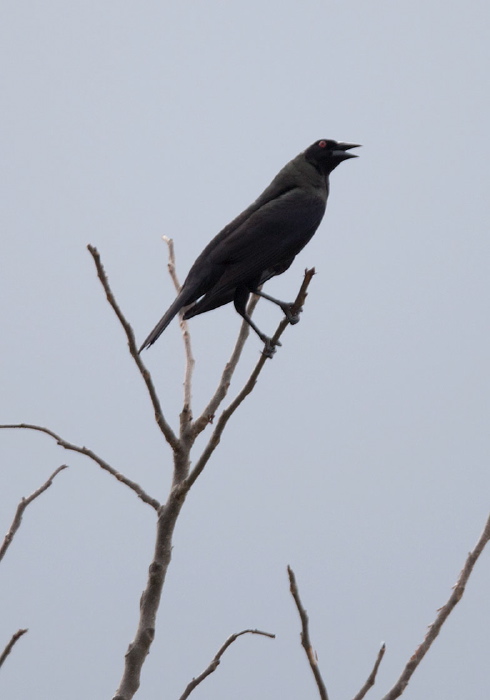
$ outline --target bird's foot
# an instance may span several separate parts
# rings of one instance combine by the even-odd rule
[[[272,359],[272,358],[276,351],[276,346],[281,346],[281,344],[278,340],[274,342],[271,338],[264,336],[263,340],[264,342],[264,347],[261,353],[267,358]]]
[[[293,313],[294,304],[290,303],[289,304],[285,304],[281,306],[282,309],[288,321],[292,326],[298,323],[300,319],[300,314],[303,308],[301,307]]]

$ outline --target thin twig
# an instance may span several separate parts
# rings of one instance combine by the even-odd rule
[[[313,650],[309,634],[309,620],[305,609],[302,604],[300,599],[295,577],[293,570],[288,565],[287,569],[290,583],[290,590],[296,605],[300,618],[302,626],[301,638],[301,642],[304,649],[315,679],[319,692],[321,700],[328,700],[328,696],[327,691],[318,666],[318,662],[316,654]]]
[[[179,440],[166,420],[163,414],[161,407],[150,373],[142,361],[137,348],[133,329],[124,316],[120,308],[115,299],[111,289],[98,252],[95,247],[88,245],[87,247],[94,260],[98,276],[104,289],[108,301],[114,311],[124,330],[126,335],[130,353],[135,362],[146,385],[154,411],[156,422],[167,441],[174,451],[180,449],[180,445]]]
[[[386,650],[385,644],[383,643],[379,651],[373,668],[367,680],[353,700],[363,700],[363,699],[371,687],[374,686],[378,670]]]
[[[109,473],[119,481],[127,486],[135,492],[141,500],[157,510],[160,506],[159,502],[151,497],[135,482],[129,479],[112,467],[105,461],[88,448],[75,445],[65,440],[49,429],[41,426],[22,423],[20,424],[0,425],[0,429],[26,429],[44,433],[56,440],[57,444],[65,449],[79,453],[88,457],[99,465],[101,468]]]
[[[429,627],[423,642],[418,647],[407,664],[398,680],[391,690],[384,696],[383,700],[394,700],[401,696],[409,682],[412,675],[422,660],[441,630],[442,626],[456,605],[462,598],[465,588],[474,566],[486,545],[490,539],[490,516],[482,533],[474,549],[469,554],[451,595],[448,600],[439,610],[435,620]]]
[[[239,637],[246,634],[253,634],[265,636],[271,638],[275,638],[274,634],[269,633],[257,630],[248,629],[231,635],[221,647],[207,668],[198,676],[189,683],[179,700],[186,700],[194,689],[208,676],[216,670],[224,653],[231,644]]]
[[[173,239],[170,238],[164,235],[161,239],[167,244],[168,250],[168,271],[177,293],[181,292],[181,286],[176,272],[175,259],[175,252],[174,248]]]
[[[245,385],[228,407],[223,410],[218,420],[215,428],[207,444],[188,477],[181,483],[179,487],[183,492],[187,492],[202,472],[212,454],[220,442],[221,436],[227,423],[230,418],[247,396],[251,393],[266,362],[267,358],[263,353],[260,358]],[[292,307],[292,313],[299,313],[306,299],[308,287],[315,272],[314,268],[305,271],[304,279],[296,299]],[[288,319],[283,319],[280,323],[272,339],[275,344],[289,324]]]
[[[199,418],[194,423],[194,429],[196,437],[204,430],[207,425],[213,421],[216,412],[226,396],[234,373],[242,353],[246,341],[249,335],[250,327],[245,321],[242,322],[236,343],[231,356],[224,369],[217,388],[213,396]],[[258,295],[253,295],[247,307],[247,314],[251,316],[260,298]]]
[[[2,545],[0,548],[0,561],[2,560],[15,535],[21,524],[23,514],[27,506],[51,486],[52,482],[59,472],[67,468],[67,465],[62,465],[55,470],[44,484],[29,496],[21,500],[17,507],[15,515],[10,528],[5,537]]]
[[[195,364],[195,360],[192,353],[191,340],[187,322],[184,318],[181,312],[179,319],[185,350],[186,362],[184,384],[184,404],[182,416],[186,418],[183,428],[184,430],[192,419],[191,401],[192,387],[192,377]],[[175,254],[173,240],[164,235],[163,239],[167,245],[169,258],[168,267],[169,273],[177,293],[180,292],[181,286],[176,272],[175,259]]]
[[[0,657],[0,668],[12,650],[13,647],[16,643],[24,634],[28,632],[28,629],[20,629],[15,633],[14,633],[9,642],[4,649]]]

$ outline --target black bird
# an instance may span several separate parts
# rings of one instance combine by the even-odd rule
[[[274,351],[272,340],[261,332],[245,311],[250,293],[255,293],[279,305],[292,324],[300,320],[291,313],[291,305],[264,294],[258,289],[263,283],[288,269],[296,256],[311,239],[323,218],[329,192],[329,174],[343,161],[357,156],[348,152],[359,145],[320,139],[287,164],[277,175],[256,201],[229,224],[208,244],[192,266],[178,295],[162,318],[143,343],[140,352],[154,343],[181,309],[185,308],[184,320],[233,301],[236,310],[253,329],[265,344],[264,354],[271,356]]]

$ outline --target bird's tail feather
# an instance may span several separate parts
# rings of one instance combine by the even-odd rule
[[[187,299],[188,294],[181,292],[154,328],[150,333],[141,346],[138,352],[140,353],[143,349],[148,348],[157,340],[180,310],[189,303]]]

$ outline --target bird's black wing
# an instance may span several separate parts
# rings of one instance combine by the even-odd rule
[[[190,306],[186,311],[184,315],[184,319],[189,319],[197,315],[201,314],[229,303],[233,301],[235,293],[235,287],[225,289],[221,294],[215,291],[211,294],[207,294],[198,301]],[[294,256],[283,263],[267,269],[263,272],[256,286],[259,287],[273,277],[286,271],[294,260]]]
[[[300,188],[295,188],[276,199],[268,202],[250,216],[215,247],[210,254],[212,265],[223,270],[215,283],[195,305],[188,310],[188,317],[231,301],[236,286],[260,284],[276,274],[271,268],[285,266],[282,271],[290,265],[295,256],[310,240],[322,219],[325,209],[325,200],[314,193],[306,192]]]

